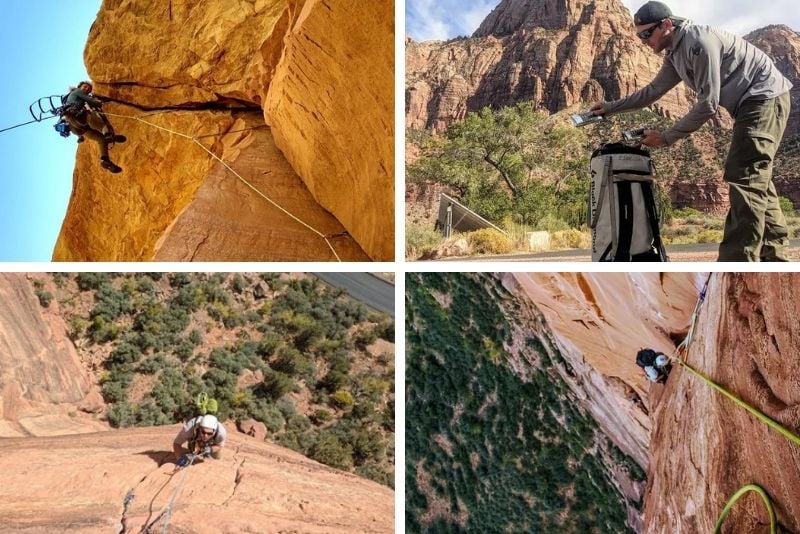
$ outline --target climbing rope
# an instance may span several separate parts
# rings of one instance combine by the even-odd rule
[[[779,433],[796,445],[800,446],[800,437],[765,414],[715,382],[701,372],[693,368],[687,361],[689,347],[693,339],[694,331],[699,314],[706,295],[711,275],[710,273],[699,295],[698,300],[692,315],[686,338],[676,348],[671,358],[688,371],[740,407],[744,409],[760,421]],[[727,502],[720,514],[715,527],[714,534],[720,534],[722,526],[732,507],[742,496],[751,491],[760,495],[768,512],[770,523],[770,534],[776,534],[776,519],[769,495],[764,489],[755,484],[747,484],[738,490]],[[683,358],[677,357],[680,352],[684,354]]]
[[[188,464],[181,468],[184,472],[177,486],[167,504],[161,513],[152,521],[143,528],[143,532],[147,534],[151,533],[151,529],[159,520],[163,520],[162,534],[167,534],[173,506],[186,480],[186,476],[188,473],[188,469],[193,463],[196,457],[195,455],[192,455]]]
[[[770,522],[770,534],[776,534],[776,519],[773,507],[768,493],[762,488],[755,484],[747,484],[738,490],[728,501],[721,512],[714,529],[714,534],[720,534],[722,526],[730,511],[733,506],[742,496],[751,491],[756,493],[761,496],[768,513]]]
[[[237,172],[226,162],[199,141],[200,137],[207,137],[210,135],[197,136],[193,136],[167,128],[145,120],[141,117],[103,112],[105,115],[122,118],[132,119],[163,131],[188,139],[196,144],[219,162],[243,183],[257,194],[263,198],[276,208],[324,240],[338,262],[342,261],[330,241],[334,236],[324,234],[308,224],[278,204],[259,190]],[[216,135],[224,135],[228,132],[224,134],[213,134]]]
[[[37,122],[42,122],[39,120],[34,120],[19,124],[9,127],[0,130],[0,133],[7,131],[26,125]],[[44,118],[40,120],[46,120],[51,118],[55,118],[58,116],[54,115],[52,116]]]

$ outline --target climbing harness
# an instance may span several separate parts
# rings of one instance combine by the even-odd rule
[[[237,172],[225,161],[200,142],[199,138],[208,136],[193,136],[163,127],[152,122],[145,120],[141,117],[109,113],[104,113],[109,116],[135,120],[160,130],[179,136],[195,143],[212,157],[219,162],[238,179],[249,188],[279,210],[324,240],[326,244],[334,256],[337,262],[342,261],[330,241],[334,236],[324,234],[302,220],[281,206],[259,190]]]
[[[796,445],[800,446],[800,437],[762,412],[736,396],[732,393],[712,380],[703,373],[692,367],[686,360],[688,356],[688,350],[693,338],[694,331],[699,314],[706,295],[712,273],[710,273],[699,295],[698,300],[690,320],[690,325],[685,339],[676,348],[671,358],[688,371],[740,407]],[[727,502],[720,514],[715,527],[714,534],[719,534],[723,524],[734,504],[745,494],[752,491],[761,496],[767,510],[770,521],[770,534],[776,534],[776,521],[774,511],[768,493],[762,488],[755,484],[747,484],[738,490]],[[678,356],[682,351],[683,357]]]

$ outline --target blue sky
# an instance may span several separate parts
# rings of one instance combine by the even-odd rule
[[[101,0],[82,0],[69,2],[62,0],[2,0],[3,11],[0,20],[0,68],[4,82],[4,103],[0,111],[0,129],[31,120],[27,107],[41,96],[66,93],[69,86],[87,78],[83,57],[83,51],[91,25],[100,7]],[[53,249],[66,209],[71,190],[77,138],[62,139],[53,129],[54,119],[0,133],[0,152],[3,172],[0,176],[0,261],[50,261]]]
[[[697,23],[713,25],[741,35],[769,24],[785,24],[800,33],[800,11],[795,6],[797,0],[770,0],[766,2],[755,2],[751,0],[705,0],[701,2],[694,0],[666,0],[665,2],[676,15],[693,19]],[[475,31],[480,23],[491,10],[499,4],[500,0],[406,0],[406,34],[417,41],[430,40],[445,40],[461,35],[470,35]],[[621,2],[634,13],[647,0],[625,0]]]

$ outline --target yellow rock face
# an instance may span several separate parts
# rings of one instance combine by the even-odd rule
[[[319,202],[337,217],[374,260],[387,260],[393,257],[394,235],[393,215],[394,206],[393,133],[394,1],[378,0],[363,2],[332,2],[328,0],[291,0],[291,22],[284,51],[266,98],[265,113],[278,145]]]
[[[111,158],[125,170],[113,175],[100,168],[97,148],[90,140],[79,146],[73,192],[53,257],[57,261],[139,261],[156,260],[269,261],[335,260],[333,249],[343,261],[391,260],[393,248],[392,26],[393,8],[350,10],[332,19],[317,19],[331,8],[323,3],[289,4],[284,0],[233,0],[222,2],[139,0],[116,2],[106,0],[90,33],[84,57],[95,85],[94,92],[115,102],[104,105],[117,131],[129,139],[112,150]],[[316,21],[315,31],[330,32],[322,47],[299,48],[295,31],[306,20]],[[296,91],[296,71],[304,66],[292,63],[296,50],[314,66],[315,90]],[[274,90],[293,104],[265,125],[263,103]],[[389,13],[384,24],[374,27],[357,11]],[[192,141],[192,136],[225,161],[229,169]],[[345,72],[357,80],[350,87],[336,84]],[[147,125],[127,117],[146,115]],[[322,22],[343,27],[319,27]],[[387,35],[367,37],[380,30]],[[321,99],[319,92],[335,96]]]

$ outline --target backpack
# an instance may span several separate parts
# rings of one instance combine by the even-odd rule
[[[654,168],[648,150],[635,148],[619,143],[603,145],[592,154],[588,220],[592,235],[592,261],[669,261],[660,236],[659,221],[653,190]]]
[[[658,353],[651,349],[642,349],[637,353],[636,360],[637,365],[643,368],[649,366],[653,366],[658,355]]]

